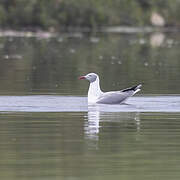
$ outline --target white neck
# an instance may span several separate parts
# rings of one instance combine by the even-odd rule
[[[91,83],[90,82],[88,93],[88,104],[90,102],[91,103],[95,103],[97,100],[103,93],[100,88],[99,81],[99,77],[97,77],[96,80],[97,81],[95,81]]]

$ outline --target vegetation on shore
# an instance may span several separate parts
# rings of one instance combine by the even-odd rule
[[[0,0],[0,28],[8,29],[6,28],[19,29],[25,28],[32,29],[39,29],[55,31],[59,31],[66,30],[72,27],[75,28],[88,28],[92,29],[97,28],[101,26],[118,26],[122,25],[131,26],[138,26],[149,25],[151,24],[150,19],[152,12],[156,12],[160,13],[165,20],[165,25],[168,26],[170,25],[177,26],[179,25],[180,13],[179,11],[180,7],[180,1],[176,0],[172,1],[173,0],[149,0],[151,1],[143,0],[106,0],[108,1],[100,0],[27,0]]]

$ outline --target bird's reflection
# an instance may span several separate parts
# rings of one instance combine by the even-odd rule
[[[100,138],[98,137],[100,125],[99,124],[100,118],[100,114],[99,107],[97,106],[88,106],[88,110],[87,115],[85,119],[86,120],[85,123],[86,121],[85,128],[85,133],[89,139],[92,139],[97,140]]]
[[[85,117],[85,122],[84,127],[85,137],[90,141],[86,142],[92,147],[92,146],[98,148],[99,135],[102,130],[103,133],[103,124],[104,122],[109,123],[107,122],[113,123],[117,123],[118,127],[120,123],[120,126],[127,128],[128,124],[135,124],[133,125],[136,129],[137,133],[140,132],[140,126],[141,128],[140,121],[140,113],[136,112],[119,112],[117,111],[113,112],[112,110],[113,108],[117,108],[117,106],[98,105],[89,105],[87,114]],[[119,109],[122,106],[118,106]],[[130,106],[128,105],[123,105],[126,106]]]

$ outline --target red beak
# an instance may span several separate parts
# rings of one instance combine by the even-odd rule
[[[80,80],[85,79],[86,79],[85,76],[80,76],[78,79]]]

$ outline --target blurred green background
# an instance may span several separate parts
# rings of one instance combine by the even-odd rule
[[[180,60],[179,62],[180,53],[179,49],[180,43],[180,38],[179,33],[174,33],[164,34],[160,33],[142,34],[102,34],[88,36],[84,35],[77,37],[73,37],[69,34],[61,34],[55,38],[17,37],[1,37],[0,40],[0,94],[22,94],[49,94],[54,93],[66,95],[87,95],[88,82],[78,80],[78,76],[86,74],[89,72],[95,72],[99,74],[101,82],[102,90],[106,91],[122,89],[139,83],[143,83],[143,90],[139,93],[148,94],[178,94],[180,86],[179,82],[180,72]]]
[[[76,28],[81,27],[88,28],[93,30],[101,26],[117,26],[121,25],[132,26],[141,26],[155,24],[152,20],[154,13],[158,13],[157,20],[160,16],[161,25],[170,26],[179,26],[180,12],[180,0],[113,0],[48,0],[0,0],[0,28],[12,28],[17,29],[21,28],[28,29],[40,29],[52,31],[61,31],[66,30],[72,27]],[[163,17],[163,23],[161,20]]]

